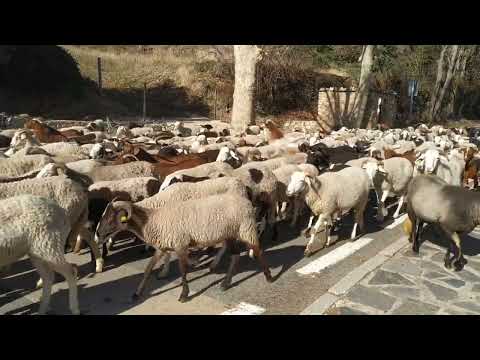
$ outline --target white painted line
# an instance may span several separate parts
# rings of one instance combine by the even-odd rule
[[[374,239],[366,237],[365,238],[361,238],[353,242],[349,242],[339,247],[325,255],[311,262],[305,266],[297,270],[297,273],[304,275],[318,273],[323,270],[343,260],[354,253],[370,243]]]
[[[387,226],[386,225],[386,229],[390,229],[389,230],[394,228],[401,224],[407,217],[409,215],[405,214],[396,219],[393,223]]]
[[[260,315],[266,311],[264,308],[254,305],[243,302],[237,305],[237,306],[222,313],[219,315]]]

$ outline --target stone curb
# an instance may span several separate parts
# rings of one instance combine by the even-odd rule
[[[349,273],[329,289],[326,293],[321,296],[313,303],[302,311],[299,315],[319,315],[323,314],[333,305],[347,292],[368,274],[380,266],[402,249],[408,245],[405,235],[385,249],[381,250],[378,254],[355,269]]]

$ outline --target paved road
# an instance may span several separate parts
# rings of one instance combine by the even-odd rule
[[[344,219],[337,243],[305,259],[303,253],[306,240],[297,230],[290,227],[285,223],[280,223],[280,238],[275,242],[270,241],[268,231],[264,237],[265,256],[276,279],[275,283],[267,283],[256,262],[244,254],[241,258],[238,268],[238,273],[234,276],[231,288],[224,292],[220,291],[219,284],[225,275],[228,257],[224,259],[217,273],[211,274],[208,269],[209,257],[188,275],[191,301],[182,304],[178,302],[180,291],[180,276],[176,260],[172,262],[170,277],[161,281],[152,276],[142,300],[133,303],[131,297],[141,279],[151,253],[142,253],[142,246],[134,241],[118,242],[107,261],[104,273],[92,275],[87,252],[80,255],[68,254],[68,260],[79,265],[79,298],[82,312],[86,314],[220,314],[224,313],[275,314],[300,314],[340,280],[403,236],[398,220],[391,226],[392,220],[387,220],[381,227],[373,221],[367,225],[367,234],[354,242],[346,240],[351,230],[351,216]],[[41,290],[32,290],[38,277],[26,258],[15,264],[0,280],[0,314],[23,314],[36,313]],[[59,277],[52,296],[52,310],[58,314],[68,314],[66,283]],[[365,219],[373,219],[373,209],[369,209]]]

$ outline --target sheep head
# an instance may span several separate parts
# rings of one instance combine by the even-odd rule
[[[309,188],[312,187],[312,179],[309,175],[302,171],[298,171],[293,173],[290,178],[290,181],[287,187],[286,194],[288,197],[301,195],[308,191]]]
[[[132,203],[128,201],[119,201],[115,198],[110,202],[109,202],[97,226],[95,233],[95,239],[98,245],[102,245],[107,239],[113,236],[118,232],[126,230],[128,226],[128,222],[131,218],[132,214]]]
[[[435,172],[437,167],[440,160],[447,161],[449,161],[448,160],[444,152],[438,149],[429,149],[425,151],[424,156],[424,170],[426,174],[431,174]]]

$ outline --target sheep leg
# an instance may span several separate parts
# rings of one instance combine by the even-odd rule
[[[404,202],[404,197],[406,196],[402,195],[399,200],[399,203],[395,213],[394,213],[393,217],[394,219],[398,218],[399,214]]]
[[[424,223],[421,219],[415,218],[415,221],[412,221],[413,232],[412,233],[413,235],[412,240],[413,238],[412,247],[412,251],[417,254],[419,253],[420,242],[421,234],[423,227]]]
[[[163,268],[161,272],[157,274],[157,279],[159,279],[166,278],[168,275],[170,266],[171,254],[170,252],[166,252],[164,260]]]
[[[234,241],[227,241],[228,247],[230,248],[231,252],[231,261],[226,275],[220,286],[220,288],[224,291],[226,290],[230,287],[232,278],[235,272],[240,257],[240,253],[238,244]]]
[[[147,266],[144,273],[144,276],[132,298],[135,301],[141,296],[144,290],[147,281],[153,268],[162,257],[164,255],[164,251],[160,250],[156,250],[150,261]]]
[[[225,253],[227,249],[227,245],[225,243],[220,250],[218,252],[209,267],[210,271],[210,272],[214,272],[218,265],[221,259]]]
[[[41,315],[45,314],[47,312],[50,301],[51,292],[54,279],[54,273],[47,263],[40,259],[35,257],[31,256],[31,261],[34,266],[37,270],[40,276],[41,283],[43,284],[42,294],[40,306],[38,313]]]
[[[309,222],[305,231],[305,235],[308,236],[309,236],[309,234],[313,221],[315,217],[315,215],[311,215],[313,216],[310,216]]]
[[[301,205],[300,201],[298,199],[294,199],[293,202],[293,216],[291,221],[290,226],[294,227],[297,221],[299,212]]]
[[[182,291],[180,296],[179,299],[180,302],[185,302],[188,300],[189,290],[187,278],[188,268],[188,253],[184,252],[181,252],[177,253],[179,261],[179,265],[182,276]]]
[[[453,264],[455,268],[455,271],[460,271],[463,267],[465,265],[466,261],[463,256],[461,248],[461,240],[457,232],[451,233],[451,237],[457,249],[457,252],[456,256],[454,256],[453,260]]]
[[[325,225],[326,221],[324,214],[320,214],[317,220],[317,221],[313,227],[313,231],[311,231],[311,238],[309,242],[308,242],[305,250],[304,253],[305,256],[309,256],[314,252],[312,248],[315,242],[315,238],[320,228],[320,226]],[[324,246],[320,247],[323,248]]]
[[[272,278],[270,270],[263,256],[263,253],[258,245],[254,245],[252,246],[251,247],[251,251],[252,249],[255,258],[256,258],[260,265],[263,270],[265,277],[268,282],[273,282],[273,278]]]
[[[68,284],[69,288],[69,305],[71,312],[75,315],[79,315],[80,313],[78,301],[77,278],[78,271],[75,265],[70,264],[66,262],[63,263],[52,264],[55,271],[59,273],[64,277]]]
[[[381,211],[381,214],[382,218],[388,215],[388,211],[385,207],[385,203],[389,195],[389,191],[387,190],[384,192],[383,192],[379,205],[379,210],[378,208],[379,214]]]
[[[87,230],[86,229],[84,230],[88,232],[86,235],[85,240],[88,246],[90,247],[91,251],[91,255],[95,260],[95,272],[100,274],[103,270],[104,260],[101,255],[98,247],[93,238],[93,234]]]

